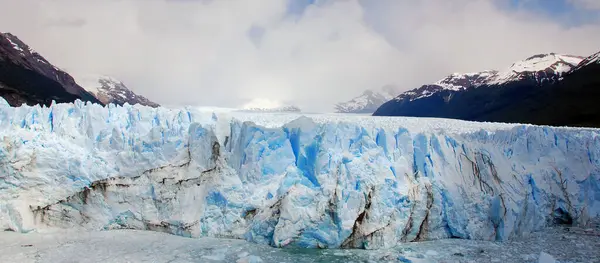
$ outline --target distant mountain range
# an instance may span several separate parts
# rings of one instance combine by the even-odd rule
[[[529,123],[547,125],[559,125],[600,127],[600,108],[596,105],[600,97],[600,61],[598,53],[586,58],[578,56],[551,54],[536,55],[516,63],[504,71],[491,70],[474,73],[461,74],[455,73],[433,84],[426,85],[405,92],[385,103],[375,111],[374,116],[406,116],[452,118],[467,120],[482,121]]]
[[[399,94],[396,87],[392,85],[387,85],[378,90],[368,90],[364,91],[361,95],[352,99],[348,101],[339,103],[335,105],[336,112],[341,113],[372,113],[384,103],[390,100],[395,97]]]
[[[126,102],[130,104],[140,104],[155,107],[159,105],[130,91],[122,82],[106,76],[86,77],[76,80],[66,72],[53,65],[47,60],[14,35],[7,33],[0,33],[0,95],[12,106],[31,105],[40,104],[49,106],[53,100],[57,102],[72,102],[78,99],[103,105],[111,103],[121,105]]]
[[[525,60],[515,63],[509,68],[503,71],[489,70],[473,73],[455,73],[432,84],[428,84],[412,90],[400,94],[397,87],[391,85],[385,86],[379,90],[367,90],[360,96],[354,98],[350,101],[339,103],[335,106],[336,112],[343,113],[374,113],[380,106],[394,98],[399,99],[406,99],[411,101],[427,97],[442,91],[459,91],[464,90],[470,87],[476,87],[486,85],[499,85],[532,79],[541,84],[556,82],[555,81],[582,61],[583,57],[550,53],[551,54],[542,54],[533,56]]]
[[[136,94],[132,91],[122,82],[110,76],[103,76],[90,75],[76,78],[77,81],[80,85],[104,104],[111,104],[122,105],[126,103],[133,105],[135,104],[139,104],[152,107],[157,107],[161,105],[151,101],[143,96]]]

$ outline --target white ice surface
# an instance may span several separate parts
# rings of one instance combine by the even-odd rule
[[[205,263],[228,262],[249,262],[261,260],[266,263],[277,262],[297,263],[320,262],[326,263],[371,262],[399,262],[400,257],[415,263],[419,262],[438,263],[478,263],[482,262],[523,263],[545,262],[549,257],[563,263],[600,263],[600,237],[576,231],[555,229],[539,233],[521,240],[500,243],[496,242],[453,239],[403,244],[395,248],[376,250],[343,250],[279,249],[240,240],[205,238],[193,239],[160,233],[145,231],[120,230],[96,232],[85,232],[63,231],[43,234],[37,233],[24,234],[9,232],[0,233],[0,262],[17,262],[21,263],[36,262],[58,263],[69,262],[95,263],[124,262],[200,262]]]
[[[271,113],[253,113],[194,108],[172,109],[139,106],[107,107],[78,102],[74,104],[56,104],[48,108],[27,106],[12,108],[0,103],[0,199],[0,227],[20,232],[43,231],[54,228],[80,228],[91,230],[128,228],[161,231],[183,236],[236,238],[279,247],[334,247],[381,248],[404,242],[454,237],[482,240],[519,239],[568,215],[578,224],[585,225],[600,212],[600,137],[597,129],[560,128],[525,125],[469,122],[441,119]]]

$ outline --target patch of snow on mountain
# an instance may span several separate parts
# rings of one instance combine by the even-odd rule
[[[577,65],[577,67],[572,70],[576,70],[586,66],[588,66],[595,63],[600,64],[600,52],[598,52],[586,58]]]
[[[510,71],[517,72],[522,72],[526,71],[529,72],[542,71],[553,66],[558,62],[562,62],[566,64],[576,65],[583,59],[569,56],[558,55],[554,54],[548,54],[546,55],[539,55],[533,56],[525,60],[517,62],[510,67]]]
[[[486,84],[500,84],[515,80],[522,78],[527,73],[532,73],[549,70],[558,76],[560,76],[578,65],[583,59],[582,57],[567,55],[559,55],[552,53],[548,54],[544,54],[536,55],[524,60],[514,63],[511,67],[506,70],[499,72],[496,77]]]
[[[595,54],[586,59],[587,60],[589,64],[596,63],[600,64],[600,52],[599,52]]]
[[[484,84],[497,74],[499,72],[491,70],[486,71],[470,73],[455,73],[449,76],[434,83],[434,85],[438,85],[444,89],[458,91],[467,88],[471,86],[476,86]]]
[[[126,87],[124,83],[112,77],[103,75],[79,75],[75,78],[77,83],[105,104],[114,103],[120,105],[126,103],[133,104],[137,104],[137,103],[148,106],[159,106],[157,104],[140,95],[136,94],[128,88]]]
[[[431,96],[443,90],[460,91],[472,87],[478,87],[484,85],[501,85],[513,81],[517,81],[531,75],[535,75],[539,72],[546,72],[540,78],[536,77],[537,81],[542,81],[548,74],[551,77],[555,75],[559,78],[565,73],[576,67],[584,58],[568,55],[559,55],[551,53],[547,54],[536,55],[522,61],[514,63],[511,67],[504,71],[488,70],[480,72],[470,73],[454,73],[432,84],[422,86],[416,89],[410,90],[403,93],[396,97],[396,100],[407,100],[411,101]]]
[[[368,90],[364,91],[361,95],[354,98],[346,102],[339,103],[335,105],[336,112],[341,113],[372,113],[380,106],[384,103],[392,99],[398,95],[397,87],[391,85],[387,85],[378,90]]]
[[[10,42],[14,49],[15,49],[21,52],[24,52],[24,50],[17,44],[10,39],[10,37],[5,38]]]

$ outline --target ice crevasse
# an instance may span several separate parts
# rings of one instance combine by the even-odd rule
[[[25,232],[59,228],[79,228],[91,230],[134,229],[161,231],[183,236],[237,238],[278,247],[337,248],[383,248],[406,242],[447,238],[502,240],[517,238],[553,224],[586,224],[600,214],[600,130],[467,122],[457,120],[330,115],[307,115],[276,113],[249,113],[191,108],[172,109],[125,105],[104,107],[88,103],[54,104],[50,107],[10,107],[0,99],[0,230]]]

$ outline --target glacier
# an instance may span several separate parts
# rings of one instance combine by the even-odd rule
[[[469,122],[445,119],[278,113],[253,113],[190,107],[174,109],[129,105],[104,107],[89,103],[54,104],[50,107],[30,106],[12,107],[0,100],[0,228],[23,233],[60,228],[91,230],[133,229],[159,231],[187,237],[212,237],[242,239],[276,247],[386,249],[403,242],[454,238],[501,241],[523,237],[554,224],[586,225],[600,215],[600,130],[511,124]]]

